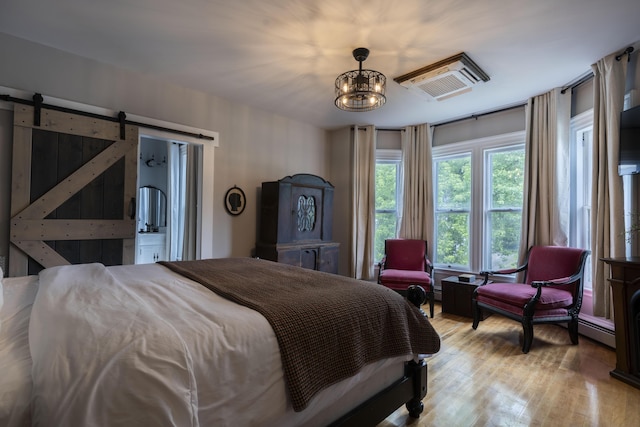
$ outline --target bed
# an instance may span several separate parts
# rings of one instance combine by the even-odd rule
[[[417,418],[422,409],[421,399],[426,395],[426,357],[438,351],[441,341],[422,311],[392,291],[377,285],[253,258],[222,259],[105,267],[99,263],[52,267],[35,276],[2,279],[0,313],[0,425],[87,426],[281,426],[374,425],[404,403]]]

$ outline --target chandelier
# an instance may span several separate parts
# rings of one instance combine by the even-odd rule
[[[351,111],[369,111],[381,107],[386,101],[385,93],[386,89],[386,78],[382,73],[371,70],[362,70],[362,62],[368,58],[369,50],[365,48],[358,48],[352,51],[355,60],[359,62],[359,69],[346,72],[337,77],[335,83],[335,105],[342,110]]]

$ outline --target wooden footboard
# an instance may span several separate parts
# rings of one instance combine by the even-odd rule
[[[406,363],[404,376],[395,383],[363,403],[330,425],[343,427],[352,426],[356,427],[369,426],[375,426],[405,403],[411,417],[418,418],[423,409],[422,399],[427,395],[427,365],[424,359],[417,362],[411,361]]]
[[[427,395],[427,364],[424,358],[417,361],[410,361],[405,363],[405,369],[403,377],[387,388],[361,404],[334,422],[330,426],[339,426],[343,427],[352,426],[357,427],[377,425],[401,406],[405,404],[410,416],[417,419],[425,408],[421,400]],[[426,293],[421,286],[411,286],[407,292],[407,299],[419,308],[426,300]]]

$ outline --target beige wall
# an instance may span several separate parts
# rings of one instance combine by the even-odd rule
[[[350,221],[352,209],[352,199],[353,195],[352,186],[353,176],[352,167],[353,162],[352,149],[352,131],[349,127],[332,131],[329,136],[331,153],[330,162],[329,180],[334,186],[334,210],[333,233],[333,240],[340,243],[339,274],[347,276],[352,276],[349,265],[349,253],[351,246],[350,232],[351,228]]]
[[[202,219],[213,224],[213,257],[250,256],[255,245],[258,214],[259,190],[262,182],[275,180],[297,173],[308,173],[328,177],[329,148],[327,132],[322,129],[261,110],[193,90],[159,81],[142,74],[120,69],[20,39],[0,34],[0,45],[3,51],[3,64],[0,68],[0,87],[41,94],[46,98],[56,98],[187,126],[219,132],[220,145],[215,150],[213,182],[214,204],[212,217]],[[10,195],[6,186],[7,160],[11,155],[10,129],[6,130],[7,112],[0,110],[0,161],[2,183],[0,193],[0,257],[7,254],[8,215]],[[247,209],[235,218],[225,212],[223,200],[226,190],[236,185],[243,189],[247,198]]]

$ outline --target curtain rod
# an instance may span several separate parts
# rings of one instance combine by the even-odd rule
[[[594,76],[593,72],[589,71],[582,76],[578,78],[573,82],[566,85],[562,87],[561,92],[563,95],[566,91],[570,89],[572,90],[593,78]],[[625,56],[623,55],[628,55],[628,61],[630,60],[631,54],[634,50],[633,46],[629,46],[622,52],[615,57],[616,60],[619,61]]]
[[[624,55],[628,55],[628,59],[626,60],[630,61],[631,54],[634,50],[635,49],[631,46],[628,46],[623,52],[616,56],[616,60],[619,61],[621,60]]]
[[[527,103],[522,103],[524,104],[520,104],[500,109],[482,113],[477,114],[473,114],[469,116],[461,118],[451,120],[444,122],[431,125],[432,127],[436,127],[450,124],[461,121],[472,119],[477,119],[484,116],[502,112],[524,107]]]
[[[431,127],[435,127],[449,124],[470,119],[477,119],[480,117],[493,114],[523,107],[528,104],[524,103],[500,109],[482,113],[476,114],[471,115],[466,117],[455,119],[448,121],[440,123],[430,125]],[[389,131],[405,131],[405,128],[396,129],[386,128],[376,128],[376,130]],[[355,126],[351,126],[351,130],[354,130],[355,128],[362,129],[366,131],[366,127]]]
[[[70,108],[40,103],[37,104],[42,108],[45,108],[61,112],[81,115],[87,117],[116,122],[121,122],[120,116],[126,114],[121,111],[117,118]],[[123,123],[140,127],[169,132],[200,139],[204,139],[214,141],[215,137],[195,133],[186,131],[173,129],[155,125],[128,120],[125,119]],[[27,100],[7,95],[0,95],[0,100],[31,106],[36,106],[36,102],[33,100]],[[36,93],[33,98],[42,96]]]
[[[403,128],[375,128],[376,131],[405,131],[405,129]],[[353,130],[357,128],[365,131],[367,130],[367,127],[365,126],[355,126],[355,125],[350,128],[352,130]]]
[[[561,92],[563,94],[565,94],[567,90],[572,90],[576,88],[586,82],[592,79],[594,76],[593,72],[589,71],[582,76],[578,78],[573,82],[566,85],[562,87]]]

